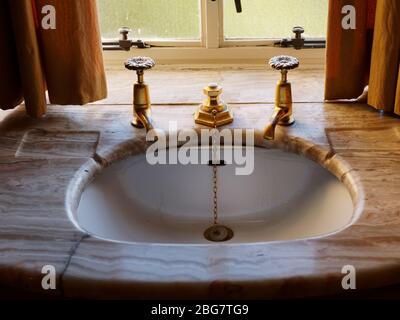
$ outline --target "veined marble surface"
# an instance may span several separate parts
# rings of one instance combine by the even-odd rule
[[[365,289],[400,283],[400,119],[380,114],[364,104],[297,103],[293,105],[296,122],[292,127],[278,127],[276,141],[268,142],[261,138],[262,130],[274,109],[272,105],[231,105],[235,116],[232,128],[256,128],[258,144],[267,147],[278,147],[294,151],[312,159],[326,167],[342,180],[350,190],[356,205],[356,217],[351,225],[340,232],[324,237],[305,240],[254,244],[167,245],[129,244],[103,241],[77,230],[67,216],[75,195],[67,196],[70,183],[85,183],[85,176],[76,174],[84,166],[101,167],[119,158],[145,150],[144,131],[133,128],[130,124],[132,106],[128,105],[51,106],[43,119],[29,119],[20,108],[8,116],[0,125],[0,286],[3,291],[10,290],[64,297],[85,298],[258,298],[312,296],[341,293],[342,266],[353,265],[357,271],[357,289]],[[196,106],[190,105],[154,106],[153,113],[156,127],[167,128],[167,120],[177,119],[179,128],[194,128],[193,116]],[[54,265],[57,272],[57,289],[44,292],[41,286],[43,265]]]

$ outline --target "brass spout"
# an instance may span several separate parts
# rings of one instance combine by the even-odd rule
[[[215,83],[211,83],[203,89],[203,91],[207,98],[205,100],[199,107],[198,111],[194,114],[195,123],[204,125],[210,127],[217,127],[228,124],[233,122],[233,115],[229,108],[227,104],[223,102],[220,98],[222,92],[222,88]]]
[[[132,121],[132,125],[139,128],[144,128],[147,132],[154,129],[153,124],[152,118],[151,117],[151,113],[150,109],[138,109],[140,110],[135,110],[134,117]]]
[[[272,115],[270,123],[267,125],[264,131],[264,138],[270,140],[274,140],[275,136],[275,130],[277,125],[284,119],[288,116],[288,108],[285,108],[275,107],[273,115]]]

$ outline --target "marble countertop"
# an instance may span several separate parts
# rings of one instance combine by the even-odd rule
[[[131,105],[50,106],[47,115],[41,119],[30,119],[21,108],[8,115],[0,125],[0,290],[22,291],[59,297],[90,298],[259,298],[313,296],[341,293],[342,266],[353,265],[357,271],[357,289],[365,289],[400,283],[400,120],[381,114],[362,104],[295,103],[294,108],[296,122],[292,127],[278,127],[276,141],[268,143],[261,138],[261,131],[273,110],[272,104],[231,104],[236,119],[231,128],[256,128],[258,144],[289,149],[314,160],[331,170],[350,189],[355,205],[355,216],[351,225],[343,230],[325,237],[304,240],[253,244],[168,245],[130,244],[103,241],[76,229],[67,216],[67,189],[79,169],[90,161],[101,165],[112,161],[117,145],[122,145],[131,150],[139,150],[144,140],[144,132],[130,126]],[[156,127],[166,128],[168,119],[177,119],[179,128],[193,127],[194,105],[177,105],[163,106],[153,105],[153,114]],[[43,265],[54,265],[57,276],[57,289],[44,291],[41,286]]]

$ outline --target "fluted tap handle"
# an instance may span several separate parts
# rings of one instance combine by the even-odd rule
[[[276,56],[270,59],[269,61],[269,65],[273,68],[277,70],[288,70],[297,68],[299,65],[299,60],[292,56],[279,55],[281,56]]]
[[[155,62],[152,58],[148,57],[138,56],[128,59],[125,63],[125,68],[127,69],[136,71],[138,78],[138,83],[143,83],[144,79],[143,81],[144,70],[147,70],[152,68],[155,66]]]
[[[138,56],[128,59],[125,63],[125,68],[131,70],[140,71],[150,69],[154,67],[155,66],[155,62],[152,58],[148,57]]]
[[[281,56],[276,56],[270,59],[269,61],[269,65],[273,68],[281,71],[281,76],[282,76],[281,80],[282,82],[286,82],[287,80],[287,76],[288,70],[294,69],[298,67],[299,65],[299,60],[296,58],[291,56],[279,55]]]

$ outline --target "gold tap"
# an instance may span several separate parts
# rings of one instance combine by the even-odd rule
[[[135,70],[137,74],[137,81],[134,85],[133,94],[133,119],[131,123],[134,126],[138,128],[145,128],[147,132],[153,128],[151,113],[151,106],[149,89],[148,85],[144,81],[144,70],[150,69],[155,66],[154,60],[148,57],[135,57],[128,59],[125,63],[125,67],[130,70]]]
[[[281,71],[281,78],[278,82],[276,88],[275,101],[275,105],[274,112],[271,118],[270,122],[266,127],[264,131],[264,138],[272,141],[275,137],[275,131],[277,124],[281,125],[286,126],[293,124],[295,120],[292,113],[292,99],[291,84],[287,80],[288,70],[297,68],[299,66],[299,62],[297,58],[289,56],[277,56],[272,58],[269,62],[270,66],[273,68]]]
[[[215,83],[211,83],[203,89],[204,94],[208,97],[206,99],[200,106],[194,117],[196,123],[205,125],[209,127],[216,127],[224,125],[233,122],[233,115],[229,109],[228,105],[223,102],[220,98],[222,92],[222,88]]]

